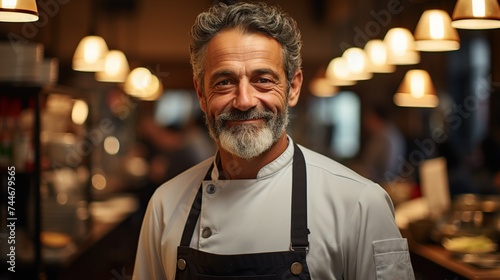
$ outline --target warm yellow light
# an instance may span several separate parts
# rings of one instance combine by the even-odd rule
[[[355,80],[366,80],[372,78],[373,75],[370,69],[368,58],[365,52],[360,48],[353,47],[348,49],[344,52],[342,56],[345,60],[347,64],[349,70],[349,74],[348,79]]]
[[[489,29],[500,28],[500,6],[497,0],[458,0],[453,11],[452,18],[452,26],[456,28],[465,29]]]
[[[39,17],[38,14],[38,10],[36,4],[36,0],[1,0],[0,5],[0,21],[5,22],[30,22],[37,21]]]
[[[451,51],[459,49],[460,46],[458,32],[451,26],[451,19],[445,10],[438,10],[434,9],[424,11],[417,25],[414,38],[415,40],[415,49],[422,51]]]
[[[388,59],[387,48],[385,44],[384,44],[382,40],[373,39],[373,40],[368,41],[364,48],[370,62],[371,66],[371,71],[377,73],[389,73],[395,71],[395,66],[388,63]]]
[[[440,39],[444,37],[444,26],[443,19],[441,15],[436,13],[433,13],[429,15],[429,20],[430,26],[434,27],[430,29],[430,35],[432,39]]]
[[[416,64],[420,62],[420,57],[419,53],[415,50],[415,44],[413,36],[408,29],[397,27],[399,28],[393,28],[388,31],[384,38],[384,43],[386,44],[388,55],[388,63],[396,65],[405,65]]]
[[[95,76],[96,80],[104,82],[125,82],[126,78],[130,71],[129,65],[127,59],[125,55],[122,51],[116,50],[110,50],[105,58],[104,71],[96,72]]]
[[[474,17],[483,17],[486,15],[485,2],[484,0],[472,0],[472,13]]]
[[[120,147],[120,143],[118,139],[116,137],[112,136],[107,136],[109,137],[106,137],[103,143],[105,152],[111,155],[116,155],[119,151]]]
[[[77,71],[93,72],[104,71],[105,69],[105,58],[109,51],[106,43],[102,37],[91,35],[93,36],[87,36],[82,39],[76,49],[73,58],[73,69]]]
[[[94,174],[91,179],[92,185],[95,189],[99,190],[103,190],[106,188],[107,184],[106,178],[101,174]]]
[[[327,67],[325,74],[326,79],[334,86],[348,86],[353,85],[357,82],[354,80],[348,80],[349,74],[349,69],[347,63],[343,57],[338,57],[331,60]]]
[[[153,75],[147,68],[142,67],[138,67],[131,71],[127,78],[125,82],[124,87],[125,92],[132,96],[145,100],[151,101],[152,100],[156,100],[160,95],[163,90],[163,86],[157,76]]]
[[[329,80],[325,78],[321,77],[317,77],[312,80],[309,86],[309,89],[312,94],[319,97],[330,97],[336,95],[338,91],[337,87],[331,84]]]
[[[406,107],[436,107],[439,103],[431,78],[427,71],[419,69],[412,69],[407,72],[393,99],[396,105]]]
[[[86,102],[82,100],[76,100],[73,105],[71,116],[73,123],[80,125],[84,124],[88,116],[89,110],[88,106]]]
[[[413,97],[418,98],[422,98],[425,93],[425,82],[424,75],[420,72],[416,72],[415,75],[410,76],[411,81],[410,82],[411,91],[410,93]]]
[[[11,9],[16,7],[17,1],[18,0],[2,0],[2,7],[4,8]]]

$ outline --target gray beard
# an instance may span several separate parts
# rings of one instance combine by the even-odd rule
[[[288,106],[282,113],[275,117],[272,112],[261,110],[254,108],[247,111],[242,111],[235,109],[220,114],[216,119],[210,118],[206,115],[206,120],[210,136],[225,150],[238,157],[245,159],[249,159],[257,157],[269,149],[272,145],[276,143],[284,132],[288,123]],[[254,124],[246,124],[238,125],[228,128],[226,126],[226,121],[235,120],[255,119],[262,118],[266,121],[262,127]]]

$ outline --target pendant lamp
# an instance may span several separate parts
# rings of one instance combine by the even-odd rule
[[[97,81],[106,82],[116,82],[120,83],[125,81],[130,71],[129,65],[127,59],[125,55],[122,51],[116,50],[110,50],[105,58],[104,65],[104,70],[95,73],[95,77]]]
[[[336,57],[330,61],[327,67],[325,74],[326,79],[334,86],[350,86],[356,84],[355,80],[348,80],[349,74],[349,69],[347,63],[343,57]]]
[[[419,52],[415,49],[415,45],[414,38],[412,34],[408,29],[404,28],[396,27],[398,28],[393,28],[388,31],[384,38],[384,43],[386,44],[388,52],[388,63],[396,65],[405,65],[418,64],[420,61],[420,56]]]
[[[31,22],[39,20],[38,10],[36,4],[36,0],[0,0],[0,22]]]
[[[309,89],[312,95],[319,97],[331,97],[336,95],[338,91],[338,88],[330,83],[330,82],[327,78],[323,77],[316,77],[311,81],[309,85]]]
[[[105,59],[108,52],[108,47],[105,41],[101,36],[90,35],[83,38],[78,45],[75,51],[73,58],[72,64],[72,68],[77,71],[92,72],[105,71]]]
[[[500,28],[500,7],[497,0],[458,0],[454,8],[452,16],[452,26],[461,29],[489,29]]]
[[[137,67],[131,71],[126,80],[124,85],[124,89],[126,93],[137,98],[144,100],[154,100],[158,98],[163,90],[163,86],[158,77],[152,74],[147,68],[143,67]]]
[[[438,51],[451,51],[458,50],[460,47],[458,32],[451,26],[451,19],[447,12],[443,10],[432,9],[424,11],[420,18],[414,33],[415,44],[415,48],[420,51],[427,51],[431,52]]]
[[[345,60],[347,64],[349,70],[349,74],[348,79],[353,80],[366,80],[371,79],[373,75],[370,69],[369,59],[363,49],[354,47],[348,49],[344,52],[342,56]]]
[[[431,78],[427,71],[419,69],[412,69],[407,72],[402,82],[393,98],[395,104],[404,107],[425,107],[429,108],[436,107],[439,103]]]
[[[390,73],[395,71],[395,66],[388,63],[388,55],[386,46],[382,40],[373,39],[373,40],[368,41],[364,48],[365,51],[368,57],[369,61],[371,65],[371,71],[375,73]]]

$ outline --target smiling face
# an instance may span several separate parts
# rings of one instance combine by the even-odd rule
[[[206,46],[204,81],[193,80],[195,85],[201,108],[205,113],[209,132],[220,148],[241,158],[250,159],[260,155],[269,149],[282,137],[286,137],[285,130],[288,120],[288,106],[294,106],[297,102],[302,82],[302,72],[298,70],[288,87],[283,64],[282,46],[275,40],[260,33],[245,33],[237,29],[224,30],[214,37]]]

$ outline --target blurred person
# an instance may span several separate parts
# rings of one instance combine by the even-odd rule
[[[403,161],[406,157],[406,144],[404,136],[399,129],[390,118],[386,109],[380,106],[376,106],[367,109],[362,118],[362,123],[367,133],[367,139],[360,155],[359,160],[353,168],[362,175],[382,185],[388,184],[400,178],[399,170]]]
[[[301,67],[301,37],[295,21],[280,9],[263,3],[238,3],[231,5],[217,4],[198,16],[191,31],[192,39],[190,50],[194,84],[210,135],[218,147],[215,155],[160,186],[150,200],[143,222],[137,253],[133,279],[401,279],[414,279],[406,240],[402,238],[394,220],[393,206],[388,196],[381,187],[328,158],[296,144],[286,132],[289,108],[297,104],[303,79]]]

